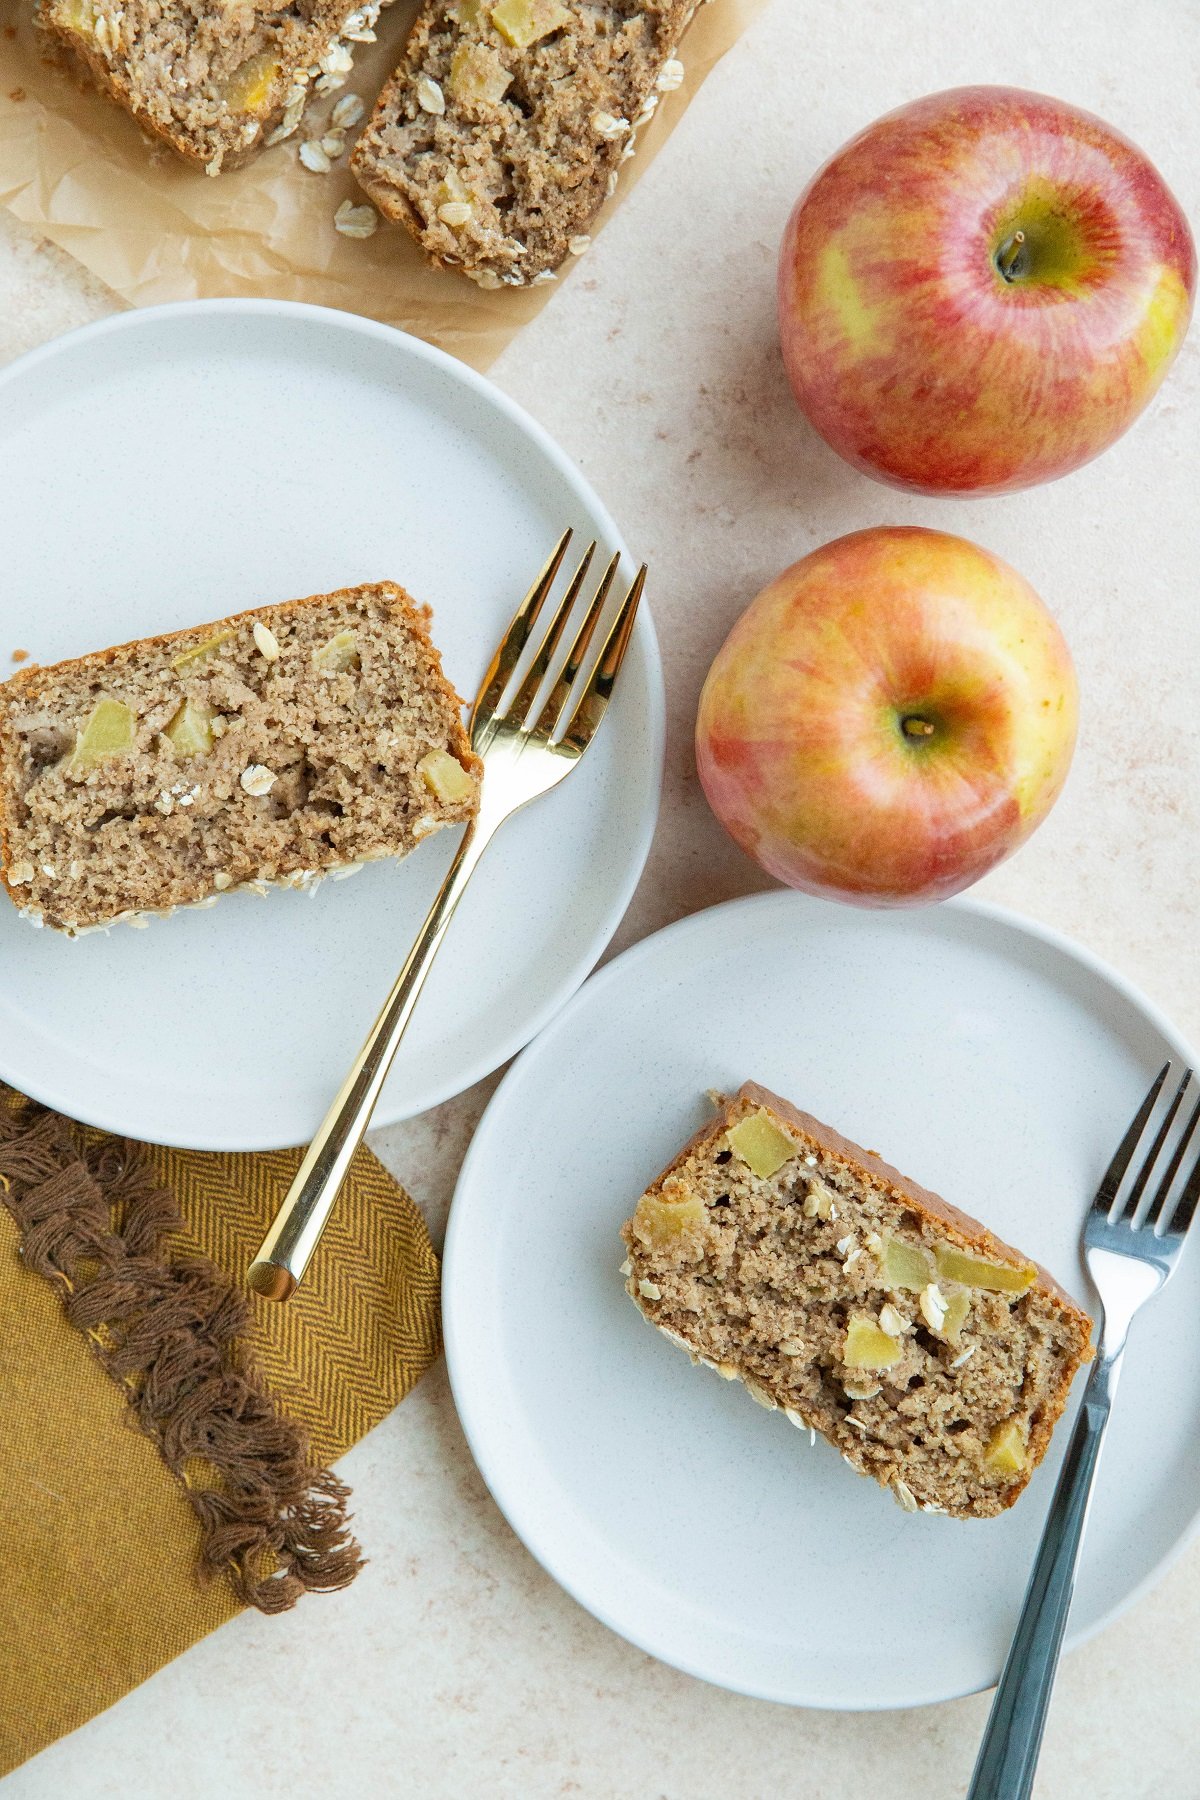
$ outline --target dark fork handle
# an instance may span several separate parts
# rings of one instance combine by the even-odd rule
[[[1124,1351],[1123,1344],[1112,1356],[1099,1355],[1088,1382],[1049,1513],[1014,1636],[985,1729],[967,1800],[1030,1800],[1046,1718],[1073,1593],[1078,1559],[1093,1486]]]

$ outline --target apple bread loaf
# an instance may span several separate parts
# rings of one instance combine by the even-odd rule
[[[370,32],[384,0],[353,6],[353,0],[306,0],[303,5],[260,4],[253,0],[37,0],[38,23],[53,44],[70,52],[103,92],[127,109],[139,124],[211,174],[244,161],[297,128],[310,92],[341,86],[351,65],[351,44]]]
[[[445,679],[428,631],[428,615],[394,584],[380,583],[265,607],[206,625],[117,647],[50,667],[23,669],[0,688],[0,879],[28,919],[71,933],[209,901],[237,885],[310,887],[325,873],[344,873],[370,859],[402,856],[440,826],[466,821],[477,808],[480,768],[462,725],[459,700]]]
[[[617,180],[618,165],[631,154],[636,133],[653,113],[660,94],[683,79],[675,52],[700,0],[496,0],[425,0],[400,61],[351,157],[354,175],[382,214],[405,225],[437,266],[458,268],[485,288],[548,280],[570,252],[586,248],[588,227]]]
[[[903,1508],[963,1517],[992,1517],[1015,1503],[1044,1453],[1077,1369],[1092,1356],[1089,1318],[1048,1274],[979,1224],[827,1127],[763,1089],[748,1083],[686,1147],[642,1197],[623,1230],[629,1293],[646,1317],[697,1361],[745,1384],[754,1400],[827,1437],[854,1469],[889,1487]]]

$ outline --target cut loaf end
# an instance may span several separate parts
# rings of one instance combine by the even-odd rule
[[[68,53],[98,88],[183,158],[213,174],[243,163],[296,130],[310,96],[342,87],[350,69],[353,44],[374,38],[371,29],[385,0],[372,0],[355,8],[349,0],[307,0],[300,6],[264,6],[243,0],[36,0],[36,18],[48,42]]]
[[[1048,1273],[975,1221],[766,1089],[747,1083],[643,1195],[624,1230],[628,1292],[647,1318],[692,1357],[727,1378],[743,1381],[754,1400],[827,1437],[853,1468],[887,1486],[904,1509],[981,1519],[1012,1507],[1044,1454],[1078,1368],[1092,1356],[1090,1319]]]
[[[405,225],[436,265],[458,269],[485,289],[550,280],[561,263],[587,247],[589,229],[662,95],[683,78],[674,53],[699,0],[586,0],[427,0],[416,19],[399,66],[384,90],[352,156],[352,173],[382,214]]]
[[[341,875],[375,858],[403,856],[431,832],[474,816],[482,771],[463,728],[459,698],[446,681],[428,631],[428,617],[398,585],[380,583],[270,606],[165,636],[146,639],[50,667],[23,669],[0,688],[0,880],[28,919],[72,934],[212,900],[236,886],[312,886],[325,874]]]

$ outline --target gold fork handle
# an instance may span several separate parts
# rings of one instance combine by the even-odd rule
[[[494,825],[483,826],[476,818],[468,826],[445,879],[392,990],[337,1095],[309,1147],[290,1188],[247,1274],[248,1286],[267,1299],[286,1302],[302,1280],[370,1120],[383,1085],[429,971],[459,901],[493,834]]]

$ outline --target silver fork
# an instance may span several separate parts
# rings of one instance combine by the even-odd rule
[[[1200,1153],[1191,1148],[1200,1113],[1192,1070],[1186,1070],[1163,1107],[1159,1102],[1172,1067],[1169,1061],[1158,1075],[1104,1175],[1083,1228],[1085,1262],[1101,1300],[1100,1336],[1096,1356],[1061,1472],[1016,1629],[986,1727],[967,1800],[1029,1800],[1069,1608],[1094,1479],[1118,1381],[1130,1326],[1135,1313],[1161,1289],[1176,1267],[1200,1199]],[[1131,1179],[1126,1181],[1136,1154],[1149,1141]],[[1152,1197],[1142,1213],[1143,1198],[1153,1182]]]
[[[309,1149],[247,1276],[249,1286],[268,1299],[286,1301],[304,1276],[368,1123],[422,987],[460,898],[494,834],[511,815],[558,784],[573,768],[592,741],[610,701],[632,631],[647,572],[643,564],[589,658],[593,639],[620,564],[619,553],[610,561],[564,655],[567,630],[597,546],[590,544],[537,642],[532,659],[511,698],[505,697],[561,568],[572,533],[566,531],[515,614],[490,663],[472,711],[469,730],[473,748],[483,761],[479,811],[466,831],[442,887],[387,1000]],[[559,671],[543,704],[535,708],[540,692],[556,666]]]

